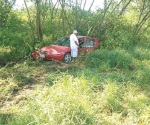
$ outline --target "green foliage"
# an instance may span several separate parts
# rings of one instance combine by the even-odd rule
[[[87,68],[86,66],[80,67],[82,61],[78,60],[75,63],[68,64],[49,62],[37,63],[39,62],[25,62],[22,64],[16,64],[12,67],[6,67],[1,69],[1,79],[0,93],[2,101],[6,103],[6,104],[11,102],[5,100],[7,96],[10,100],[12,96],[13,98],[12,103],[16,105],[10,106],[7,105],[1,108],[5,111],[0,117],[0,124],[5,124],[9,125],[13,124],[17,125],[36,124],[55,124],[87,124],[91,125],[100,124],[130,124],[132,121],[132,124],[145,124],[148,122],[148,118],[150,103],[149,95],[148,93],[150,89],[148,85],[149,77],[149,71],[143,67],[148,67],[149,63],[148,61],[142,61],[138,60],[137,68],[134,72],[129,70],[118,69],[117,67],[111,68],[106,68],[106,66],[103,62],[100,66],[104,68],[89,67]],[[110,54],[108,49],[102,52]],[[126,52],[124,51],[118,51],[119,52]]]
[[[46,79],[45,81],[48,86],[51,86],[55,84],[54,81],[55,83],[55,77],[58,75],[56,74],[50,74]]]
[[[65,74],[62,73],[59,77],[55,77],[55,85],[50,88],[45,88],[45,92],[38,95],[38,99],[30,98],[30,95],[28,98],[28,107],[27,114],[23,114],[26,116],[24,117],[20,117],[17,121],[16,116],[13,122],[13,123],[18,124],[24,124],[28,121],[32,122],[36,124],[79,124],[77,125],[86,124],[94,124],[94,119],[92,115],[92,111],[90,114],[90,110],[91,104],[90,106],[89,99],[85,96],[88,92],[88,88],[86,80],[81,80],[81,81],[77,78],[74,79],[72,76]],[[64,78],[66,79],[61,79]]]
[[[1,30],[0,34],[2,37],[2,41],[0,41],[1,47],[5,46],[10,48],[10,53],[4,54],[0,57],[1,62],[3,61],[2,59],[4,58],[4,63],[14,60],[20,60],[21,57],[24,61],[24,57],[28,56],[30,52],[34,50],[36,46],[41,47],[45,45],[50,44],[56,39],[61,36],[71,34],[73,29],[76,28],[79,32],[80,35],[85,35],[89,34],[90,36],[100,38],[101,40],[101,47],[109,49],[119,48],[123,48],[132,50],[133,46],[140,40],[138,39],[143,37],[148,39],[149,35],[149,30],[140,36],[133,34],[135,27],[131,22],[132,19],[129,13],[123,16],[118,16],[118,12],[110,13],[108,11],[104,17],[104,11],[101,9],[95,12],[88,11],[84,10],[79,6],[75,6],[71,3],[66,2],[64,9],[60,8],[51,8],[55,6],[51,2],[49,7],[46,4],[42,4],[41,7],[42,12],[41,17],[42,24],[41,28],[42,28],[44,42],[37,41],[36,20],[36,10],[34,6],[28,8],[29,10],[31,21],[32,22],[28,21],[29,18],[27,14],[25,9],[16,11],[10,11],[7,22],[5,26]],[[143,26],[143,27],[147,27],[147,23]],[[136,19],[136,23],[138,18],[133,18]],[[4,57],[3,55],[8,55]]]
[[[140,67],[136,74],[137,80],[138,80],[138,84],[145,86],[143,85],[149,85],[150,83],[150,76],[149,78],[150,72],[150,67],[149,69],[146,65],[146,67],[144,66],[143,65],[141,69]]]
[[[134,37],[132,31],[133,28],[131,24],[128,24],[128,23],[125,18],[121,17],[115,17],[118,15],[113,15],[113,18],[112,15],[111,15],[107,17],[107,21],[108,20],[105,25],[109,28],[105,31],[104,38],[103,38],[105,42],[102,42],[102,46],[104,46],[106,48],[110,49],[126,47],[127,48],[131,48],[133,45]]]
[[[121,69],[125,69],[129,68],[129,67],[132,63],[132,58],[126,51],[120,50],[110,50],[112,51],[104,50],[98,50],[96,51],[91,53],[87,56],[86,61],[87,65],[94,68],[106,69],[107,68],[116,68],[114,67]]]
[[[47,125],[101,125],[106,125],[123,124],[128,125],[132,124],[139,125],[149,124],[150,104],[150,85],[150,58],[149,29],[141,35],[137,34],[133,34],[137,20],[137,18],[128,18],[128,14],[118,17],[119,12],[111,13],[107,12],[105,16],[103,10],[92,12],[83,10],[79,7],[70,6],[69,4],[64,6],[64,8],[54,8],[52,16],[51,14],[53,8],[48,7],[45,12],[43,3],[41,19],[43,19],[42,26],[44,40],[42,43],[33,38],[36,34],[36,12],[34,7],[28,8],[31,16],[31,23],[29,26],[26,11],[27,10],[15,11],[10,12],[7,21],[4,26],[0,28],[0,36],[2,36],[0,42],[0,64],[5,65],[5,67],[0,66],[0,125]],[[75,27],[79,31],[80,35],[85,35],[89,32],[92,37],[101,38],[101,48],[82,57],[73,62],[66,64],[59,62],[50,61],[40,62],[33,62],[28,59],[24,61],[26,56],[36,48],[51,44],[55,39],[63,35],[69,35]],[[22,59],[22,63],[16,63],[15,61],[19,60]],[[141,27],[147,27],[147,22],[146,24]]]
[[[134,46],[136,47],[132,48],[132,52],[131,52],[136,59],[141,60],[150,60],[150,55],[149,57],[150,53],[149,49],[150,51],[150,45],[146,43],[148,42],[147,41],[143,41],[141,42]]]
[[[30,34],[30,30],[26,22],[25,24],[21,19],[18,18],[16,14],[12,13],[11,14],[8,21],[6,26],[0,29],[1,31],[0,33],[2,37],[2,40],[0,42],[1,45],[0,50],[2,52],[0,57],[0,61],[4,63],[6,63],[10,61],[14,61],[20,59],[20,58],[22,59],[26,56],[32,51],[34,42],[31,35]],[[7,48],[7,50],[6,50],[2,48]]]

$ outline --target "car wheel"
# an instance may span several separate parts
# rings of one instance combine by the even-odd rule
[[[67,63],[71,61],[71,54],[69,53],[67,53],[64,55],[63,62]]]

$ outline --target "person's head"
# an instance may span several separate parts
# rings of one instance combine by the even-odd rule
[[[76,29],[75,31],[74,29],[73,34],[77,35],[78,33]]]

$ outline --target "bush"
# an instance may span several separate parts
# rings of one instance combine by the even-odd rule
[[[138,79],[137,77],[138,81],[142,84],[140,85],[147,85],[145,84],[149,85],[150,83],[150,68],[144,68],[144,69],[138,72]]]
[[[125,69],[129,67],[129,65],[133,64],[132,63],[132,59],[130,55],[129,55],[124,51],[120,51],[116,50],[116,51],[111,52],[109,56],[109,63],[111,68],[116,67],[116,68]]]
[[[110,50],[112,51],[104,50],[98,50],[94,52],[89,54],[86,59],[86,63],[88,67],[89,66],[92,68],[106,69],[107,68],[114,68],[125,69],[129,68],[129,67],[132,63],[132,57],[127,53],[123,50]]]
[[[0,44],[2,48],[0,48],[0,50],[2,53],[0,55],[0,60],[1,62],[6,63],[10,61],[14,61],[22,59],[30,53],[33,48],[34,44],[34,42],[32,38],[32,34],[30,33],[30,29],[27,23],[28,22],[23,21],[22,19],[18,18],[16,14],[12,13],[11,13],[7,22],[6,26],[1,28],[0,29],[0,34],[2,37]],[[2,50],[3,48],[7,48],[7,50],[10,49],[7,52]]]
[[[133,31],[133,27],[127,22],[125,18],[121,17],[117,18],[119,17],[116,15],[111,16],[113,15],[107,17],[107,21],[105,22],[104,27],[107,28],[104,35],[102,36],[103,42],[101,43],[103,47],[108,49],[125,48],[130,48],[131,45],[132,47],[134,37],[133,34],[132,29]]]

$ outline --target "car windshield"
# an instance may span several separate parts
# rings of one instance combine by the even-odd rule
[[[70,45],[70,41],[68,37],[61,37],[61,38],[57,40],[53,43],[54,45],[67,46],[69,47]]]

